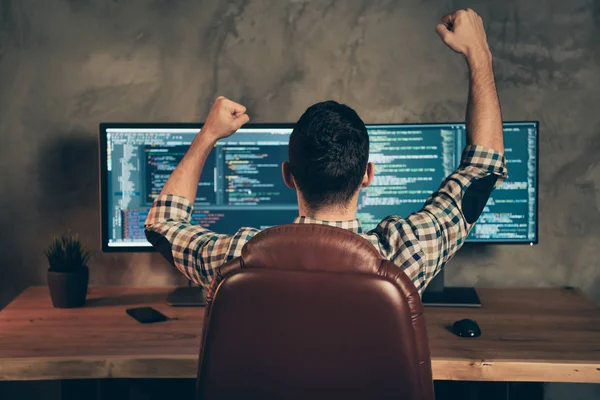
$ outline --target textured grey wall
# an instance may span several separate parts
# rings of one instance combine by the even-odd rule
[[[27,285],[45,283],[45,262],[41,251],[52,235],[66,231],[79,232],[95,251],[99,248],[97,129],[99,121],[202,121],[214,96],[222,94],[245,103],[254,122],[295,121],[308,105],[324,99],[336,99],[355,107],[366,122],[463,120],[468,80],[463,59],[443,47],[433,29],[440,16],[454,8],[472,7],[483,16],[495,59],[496,76],[505,120],[534,119],[541,120],[540,177],[540,246],[468,247],[446,269],[449,283],[488,286],[579,286],[600,304],[600,166],[598,155],[600,148],[600,0],[453,0],[339,0],[168,1],[164,0],[0,0],[0,307]],[[156,255],[108,255],[98,252],[92,264],[93,284],[163,284],[181,279]]]

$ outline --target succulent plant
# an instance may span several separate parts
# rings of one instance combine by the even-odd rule
[[[49,270],[55,272],[75,272],[86,267],[90,258],[90,254],[81,242],[77,236],[72,236],[65,235],[54,239],[46,250],[45,253],[49,263]]]

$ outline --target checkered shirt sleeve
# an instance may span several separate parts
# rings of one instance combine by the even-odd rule
[[[443,181],[439,189],[430,196],[421,210],[404,218],[393,216],[387,217],[372,231],[366,235],[376,240],[382,256],[400,266],[411,279],[421,293],[427,285],[460,248],[469,234],[475,222],[464,216],[466,209],[472,206],[464,202],[467,189],[477,181],[492,175],[496,177],[488,186],[487,190],[483,190],[475,196],[482,205],[488,200],[493,187],[498,187],[507,177],[506,161],[502,154],[492,149],[476,145],[469,145],[464,149],[460,166]],[[473,219],[478,218],[480,210]],[[468,201],[472,201],[473,196],[470,196]]]
[[[152,244],[152,238],[165,238],[169,245],[173,263],[184,275],[194,283],[205,287],[209,286],[214,275],[214,271],[225,262],[241,255],[242,246],[259,231],[253,228],[243,228],[239,230],[232,236],[215,233],[199,225],[191,224],[192,214],[192,206],[186,198],[179,196],[169,194],[159,196],[154,202],[145,223],[146,235]]]

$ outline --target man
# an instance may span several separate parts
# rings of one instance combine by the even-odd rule
[[[408,275],[421,293],[429,282],[462,245],[485,205],[494,187],[502,183],[506,175],[501,114],[492,69],[492,60],[481,18],[469,8],[445,16],[436,29],[442,40],[453,50],[465,56],[470,72],[470,86],[466,117],[468,144],[463,153],[461,164],[441,185],[440,189],[428,199],[422,210],[407,217],[391,216],[384,219],[373,231],[362,233],[356,215],[359,190],[371,184],[375,172],[373,164],[368,162],[368,136],[364,123],[351,108],[331,101],[313,105],[302,115],[291,134],[289,146],[289,161],[282,165],[284,183],[297,191],[299,216],[293,223],[312,223],[338,226],[360,234],[374,245],[385,259],[392,261]],[[242,247],[259,231],[253,228],[242,228],[232,236],[221,235],[191,224],[191,212],[203,166],[217,140],[231,135],[249,120],[245,107],[220,96],[215,102],[202,129],[156,199],[146,222],[146,237],[159,249],[193,282],[205,286],[211,282],[215,268],[240,255]]]

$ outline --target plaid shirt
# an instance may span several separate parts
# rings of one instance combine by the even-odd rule
[[[295,219],[294,223],[324,224],[347,229],[361,235],[376,247],[383,258],[392,261],[410,277],[421,294],[428,283],[454,255],[464,242],[487,201],[492,190],[503,182],[507,175],[506,163],[503,154],[486,147],[471,144],[465,148],[459,167],[443,181],[439,189],[428,198],[421,210],[406,217],[390,216],[381,221],[374,230],[363,233],[357,220],[332,222],[302,216]],[[158,248],[161,241],[170,244],[167,257],[191,281],[205,287],[210,284],[216,268],[241,254],[242,247],[260,231],[254,228],[243,227],[232,236],[215,233],[203,227],[191,224],[192,206],[184,197],[167,194],[156,198],[145,224],[147,238]],[[473,190],[465,196],[470,186]]]

